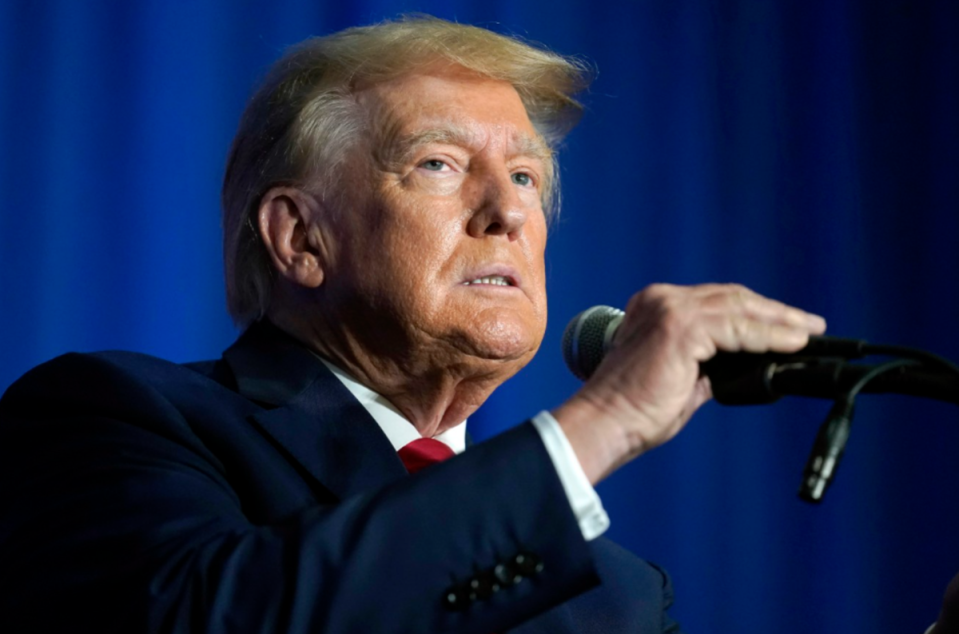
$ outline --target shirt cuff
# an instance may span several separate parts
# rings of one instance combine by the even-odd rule
[[[547,411],[543,411],[532,418],[532,423],[540,435],[557,473],[584,538],[588,541],[597,538],[609,528],[610,520],[602,505],[600,498],[586,476],[567,438],[555,418]]]

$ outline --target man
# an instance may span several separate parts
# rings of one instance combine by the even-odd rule
[[[946,589],[943,599],[942,607],[936,623],[927,630],[927,634],[954,634],[959,633],[959,574],[951,580]]]
[[[0,401],[0,627],[5,632],[677,632],[666,612],[672,593],[664,574],[600,537],[608,522],[592,486],[625,463],[673,437],[711,393],[698,365],[719,350],[795,351],[826,327],[822,319],[734,286],[651,287],[632,297],[613,349],[590,381],[564,404],[466,452],[464,421],[498,386],[531,360],[547,323],[543,255],[555,181],[553,147],[576,119],[574,93],[586,84],[579,64],[487,31],[426,18],[350,30],[304,43],[280,60],[247,109],[232,149],[224,185],[224,239],[229,309],[246,331],[219,361],[181,366],[130,352],[64,356],[27,373]],[[434,438],[462,454],[409,477],[395,451],[422,438]]]

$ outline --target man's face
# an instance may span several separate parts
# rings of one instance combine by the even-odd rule
[[[528,362],[541,342],[546,322],[544,259],[546,224],[540,200],[550,154],[530,122],[518,94],[509,83],[476,77],[460,69],[447,67],[432,73],[415,74],[361,90],[356,97],[369,116],[371,134],[347,160],[337,208],[327,229],[328,259],[322,297],[345,323],[354,347],[394,360],[403,355],[432,355],[432,361],[448,367],[468,358],[498,361],[511,374]]]

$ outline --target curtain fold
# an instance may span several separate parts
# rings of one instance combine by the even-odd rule
[[[547,248],[551,321],[541,352],[531,365],[495,394],[470,423],[480,440],[563,401],[578,385],[562,364],[558,341],[569,317],[592,304],[625,305],[630,295],[650,283],[736,282],[828,317],[832,334],[917,346],[959,360],[959,2],[930,0],[734,1],[599,3],[577,0],[322,3],[305,1],[87,2],[49,1],[0,3],[0,391],[33,365],[67,351],[125,347],[181,361],[215,357],[237,335],[224,309],[219,228],[219,184],[226,153],[246,97],[282,48],[311,36],[416,10],[513,33],[587,59],[599,69],[582,122],[561,149],[563,209]],[[838,479],[820,506],[805,505],[794,496],[806,456],[829,403],[790,398],[764,407],[728,408],[709,403],[677,439],[634,462],[599,487],[612,520],[611,537],[672,572],[677,590],[676,616],[689,632],[922,632],[935,617],[944,585],[959,569],[959,410],[954,406],[894,396],[863,396]]]

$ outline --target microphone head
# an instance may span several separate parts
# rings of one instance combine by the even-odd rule
[[[569,323],[564,333],[562,343],[564,360],[573,374],[582,380],[587,380],[598,367],[610,346],[613,337],[624,316],[625,312],[609,306],[595,306],[576,315]]]

